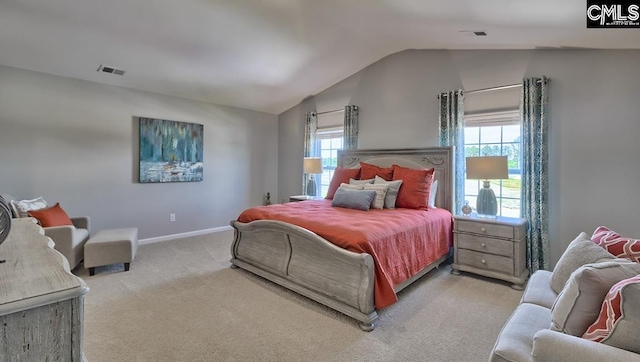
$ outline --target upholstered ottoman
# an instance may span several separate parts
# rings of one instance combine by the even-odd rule
[[[130,263],[134,260],[137,249],[137,238],[138,228],[123,228],[121,229],[108,229],[99,231],[86,242],[84,249],[84,265],[89,271],[90,275],[94,275],[95,271],[95,267],[119,263],[124,263],[124,268],[127,272],[130,267]]]

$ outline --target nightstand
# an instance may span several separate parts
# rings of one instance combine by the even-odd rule
[[[529,272],[526,268],[526,258],[525,239],[527,220],[519,218],[498,217],[494,219],[471,216],[454,216],[454,262],[451,267],[453,275],[463,271],[503,280],[513,283],[511,288],[522,291]]]
[[[302,195],[296,195],[294,196],[290,196],[289,201],[292,202],[303,201],[310,200],[314,200],[321,199],[323,198],[318,196]]]

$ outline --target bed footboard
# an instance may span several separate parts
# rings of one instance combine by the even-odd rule
[[[338,247],[306,229],[283,222],[268,220],[259,220],[248,223],[232,221],[231,226],[236,230],[231,249],[232,256],[231,263],[314,300],[355,319],[361,322],[360,327],[364,330],[374,329],[373,321],[378,317],[374,303],[374,263],[371,255],[355,253]]]

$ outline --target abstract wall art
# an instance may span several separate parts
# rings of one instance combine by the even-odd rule
[[[139,182],[144,183],[185,182],[203,181],[203,125],[199,124],[158,119],[138,117],[139,121],[140,138],[139,145],[139,158],[140,162],[139,173]]]

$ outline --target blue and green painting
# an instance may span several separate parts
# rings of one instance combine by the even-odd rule
[[[199,124],[166,120],[139,117],[140,140],[139,145],[139,157],[140,161],[139,182],[144,183],[183,182],[203,181],[203,125]]]

